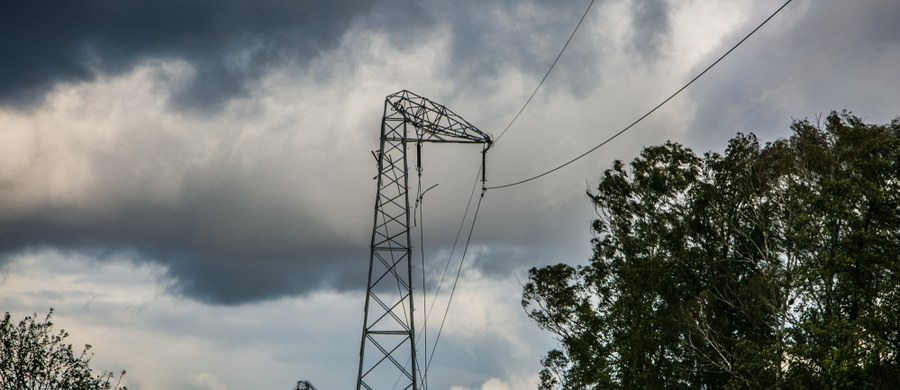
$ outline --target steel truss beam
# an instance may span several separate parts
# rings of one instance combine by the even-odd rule
[[[474,143],[483,145],[483,155],[492,144],[491,138],[445,107],[419,95],[404,90],[386,97],[381,128],[380,147],[376,155],[378,170],[371,250],[360,352],[357,389],[385,389],[390,388],[420,390],[422,386],[417,357],[413,291],[411,238],[410,234],[409,191],[407,149],[410,143],[417,144],[424,142],[447,143]]]

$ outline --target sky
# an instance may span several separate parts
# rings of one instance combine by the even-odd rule
[[[125,370],[130,389],[286,389],[305,378],[322,390],[353,388],[356,378],[377,171],[370,151],[377,149],[384,96],[405,89],[442,103],[483,131],[498,136],[538,84],[587,7],[589,1],[283,0],[167,0],[118,2],[89,0],[76,2],[10,2],[0,13],[0,278],[0,310],[20,317],[54,308],[55,325],[70,331],[72,344],[92,344],[96,369]],[[612,143],[567,168],[525,185],[487,191],[429,374],[430,389],[534,389],[542,356],[556,341],[529,321],[519,303],[528,268],[558,263],[585,264],[591,256],[589,224],[595,215],[586,194],[615,159],[631,161],[643,147],[674,141],[698,151],[720,151],[737,132],[756,133],[764,142],[790,136],[790,123],[846,109],[870,123],[886,123],[900,115],[900,2],[889,0],[794,0],[773,20],[687,90]],[[596,1],[561,59],[532,102],[487,156],[487,185],[505,184],[542,172],[589,149],[645,113],[709,65],[782,4],[783,0]],[[460,257],[450,252],[481,157],[478,147],[430,144],[423,147],[423,187],[440,184],[427,194],[423,207],[424,257],[425,293],[437,303],[427,326],[433,340],[450,285],[434,293],[448,260],[453,274]]]

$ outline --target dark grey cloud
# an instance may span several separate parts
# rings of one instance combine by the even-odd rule
[[[40,107],[43,97],[60,83],[90,82],[101,76],[124,74],[148,60],[184,60],[193,71],[185,82],[158,81],[170,94],[172,107],[216,111],[223,103],[259,88],[255,83],[273,69],[304,68],[319,56],[339,46],[349,30],[383,35],[400,50],[419,46],[432,30],[450,33],[450,63],[442,66],[451,78],[459,81],[449,99],[462,100],[466,87],[514,68],[538,78],[543,73],[587,5],[513,1],[421,2],[403,0],[359,1],[245,1],[179,0],[115,2],[90,0],[58,3],[20,2],[8,4],[0,15],[0,52],[16,54],[4,57],[0,77],[0,104],[15,108]],[[291,169],[318,170],[321,166],[304,167],[275,146],[279,141],[266,142],[260,150],[240,151],[256,162],[248,170],[227,158],[218,158],[207,168],[190,167],[184,160],[196,152],[190,144],[202,141],[162,135],[167,129],[126,130],[111,151],[91,146],[76,152],[93,179],[87,200],[59,201],[35,200],[22,209],[0,200],[0,255],[4,259],[22,251],[43,247],[90,253],[98,258],[121,251],[135,251],[139,259],[164,265],[179,290],[189,297],[216,302],[237,303],[316,291],[323,288],[356,289],[363,287],[369,250],[366,240],[354,240],[320,209],[340,206],[341,201],[365,202],[365,207],[354,205],[361,219],[341,222],[350,225],[368,221],[371,198],[355,195],[335,200],[335,205],[311,204],[320,184],[308,175],[286,188],[277,175],[290,175]],[[500,226],[486,230],[514,235],[505,248],[486,252],[476,264],[490,274],[502,275],[517,267],[525,245],[537,242],[556,250],[549,235],[537,241]],[[50,174],[41,168],[62,158],[47,150],[17,177],[8,177],[0,196],[10,198],[34,178]],[[575,43],[567,54],[567,64],[591,64],[594,54]],[[158,196],[153,181],[162,179],[179,190],[173,199]],[[371,182],[361,181],[342,186],[347,193],[371,193]],[[159,171],[143,181],[133,175],[148,165]],[[221,141],[240,136],[231,130],[206,135]],[[453,236],[456,220],[449,219],[440,237]],[[575,77],[569,86],[589,89],[594,84]],[[504,236],[493,233],[473,245],[485,245]],[[428,242],[429,250],[446,250],[448,242]],[[529,259],[546,257],[553,249],[529,252]],[[296,129],[299,138],[316,129]],[[348,229],[357,232],[372,228],[361,225]],[[90,144],[90,137],[72,142]],[[316,73],[320,79],[338,76]]]
[[[141,203],[119,204],[120,210],[106,210],[102,215],[81,213],[68,209],[49,208],[12,218],[5,218],[0,224],[0,267],[17,253],[46,247],[86,254],[98,260],[121,258],[121,252],[136,252],[138,261],[148,261],[165,266],[167,276],[172,279],[180,293],[198,300],[231,304],[292,295],[300,295],[321,289],[354,289],[365,285],[365,268],[359,265],[367,258],[366,243],[338,239],[333,231],[317,222],[316,217],[284,209],[289,205],[277,203],[262,207],[257,203],[202,192],[193,195],[183,204],[171,206],[153,205],[148,199]],[[224,191],[240,191],[236,188],[223,188]]]
[[[138,259],[163,265],[183,295],[222,304],[246,302],[329,289],[359,289],[364,287],[374,187],[369,149],[376,147],[374,133],[340,135],[341,142],[317,141],[336,119],[314,122],[307,128],[293,128],[297,113],[264,125],[258,143],[241,146],[243,123],[214,131],[192,122],[175,130],[154,127],[123,130],[110,146],[98,135],[77,136],[71,151],[48,149],[21,172],[0,177],[0,265],[17,253],[40,247],[91,253],[98,258],[121,251],[134,251]],[[389,3],[317,2],[66,2],[54,7],[18,2],[2,14],[0,46],[21,54],[3,59],[0,75],[0,102],[13,105],[39,98],[57,83],[88,81],[101,74],[126,73],[142,61],[160,58],[187,61],[195,70],[194,78],[170,91],[175,104],[207,109],[259,87],[253,84],[272,69],[303,65],[338,45],[348,29],[387,35],[391,45],[402,50],[428,44],[428,33],[449,33],[449,64],[438,67],[454,82],[439,100],[478,124],[478,94],[468,95],[481,82],[514,68],[539,79],[552,58],[587,5],[543,2],[393,2]],[[717,145],[737,131],[753,131],[778,119],[857,104],[885,112],[895,109],[891,84],[870,77],[874,74],[891,81],[897,54],[897,5],[876,1],[853,6],[831,1],[820,7],[803,6],[801,1],[699,83],[690,95],[698,105],[694,126],[701,130],[702,150]],[[553,261],[582,262],[589,254],[590,205],[579,188],[562,200],[559,190],[532,186],[514,194],[489,193],[473,240],[471,265],[491,278]],[[429,200],[430,229],[426,249],[437,256],[448,251],[463,206],[444,207],[452,200],[465,199],[471,178],[458,175],[456,162],[426,164],[426,171],[452,170],[449,176],[426,183],[442,183]],[[562,87],[577,96],[599,84],[589,69],[608,49],[588,35],[573,42],[545,94]],[[671,10],[665,1],[631,5],[633,43],[609,47],[630,47],[646,56],[664,55]],[[48,198],[22,199],[54,189],[53,175],[78,173],[55,167],[71,160],[86,160],[89,179],[74,200]],[[217,156],[198,167],[185,161],[211,151]],[[559,157],[538,148],[534,160],[555,162]],[[374,103],[369,123],[377,123],[380,107]],[[509,151],[524,164],[534,164],[531,157]],[[159,195],[159,188],[176,188],[172,195]],[[53,138],[53,130],[40,130],[41,137]],[[511,137],[503,148],[525,141]],[[504,179],[491,167],[490,180]],[[542,114],[545,109],[533,104],[531,113]],[[441,258],[431,268],[442,270]]]
[[[85,253],[102,261],[121,258],[121,252],[134,253],[127,258],[163,265],[175,288],[188,297],[212,302],[236,303],[308,293],[323,289],[355,289],[365,285],[365,267],[356,266],[367,258],[364,221],[368,221],[369,196],[364,207],[354,194],[368,194],[371,168],[361,162],[324,169],[326,157],[353,154],[368,162],[355,140],[308,147],[324,136],[299,129],[283,131],[266,124],[259,135],[242,129],[243,125],[204,125],[209,119],[182,122],[172,117],[161,121],[125,120],[97,124],[96,132],[73,123],[74,130],[43,129],[39,120],[25,130],[10,129],[5,141],[17,146],[10,164],[0,171],[0,268],[22,252],[47,248],[73,253]],[[84,105],[112,111],[123,110],[118,106],[88,99]],[[155,118],[160,112],[149,108],[145,118]],[[346,188],[336,188],[341,178],[349,180]],[[146,95],[133,96],[143,103]],[[96,124],[89,116],[88,125]]]
[[[0,216],[0,282],[2,306],[32,312],[63,296],[68,311],[89,319],[80,327],[119,347],[122,361],[151,362],[172,348],[154,348],[171,341],[196,351],[150,371],[130,370],[157,389],[187,387],[187,375],[209,371],[235,388],[254,387],[245,376],[231,376],[246,359],[287,374],[270,376],[269,382],[292,383],[297,367],[318,386],[348,387],[355,372],[348,359],[358,352],[358,327],[368,262],[375,170],[369,151],[377,146],[377,124],[384,95],[405,87],[443,103],[484,130],[498,133],[523,102],[519,92],[530,93],[587,5],[587,1],[418,1],[241,3],[225,2],[69,2],[51,8],[21,3],[0,9]],[[537,182],[486,194],[458,290],[431,376],[433,385],[474,387],[508,369],[505,379],[527,376],[553,341],[528,323],[478,317],[478,313],[521,313],[516,292],[527,268],[555,262],[583,263],[590,255],[591,204],[584,194],[614,157],[629,161],[642,147],[683,135],[696,151],[720,148],[736,131],[785,132],[790,118],[847,106],[872,121],[897,115],[898,5],[887,1],[846,2],[797,0],[771,24],[677,100],[686,110],[666,115],[671,105],[596,154]],[[519,179],[577,155],[652,106],[671,76],[693,60],[700,69],[778,5],[780,0],[737,4],[754,12],[742,26],[711,25],[736,31],[701,61],[674,51],[670,31],[685,26],[670,14],[697,7],[662,1],[598,2],[576,39],[528,110],[488,158],[489,186]],[[437,144],[426,148],[425,185],[441,184],[429,194],[426,209],[427,294],[432,294],[452,243],[479,158],[478,151]],[[216,115],[186,115],[153,106],[167,97],[172,107],[206,110]],[[54,95],[41,106],[43,95],[60,84],[98,80]],[[146,77],[156,77],[153,93],[119,94],[146,84]],[[386,53],[397,53],[420,63],[385,62]],[[180,85],[182,62],[195,72]],[[381,71],[394,72],[395,79],[371,81]],[[171,291],[212,306],[171,298]],[[108,103],[135,97],[140,106]],[[547,343],[531,352],[517,343]],[[29,273],[26,267],[47,267],[47,273]],[[35,295],[16,295],[16,283]],[[146,278],[171,279],[149,287]],[[177,63],[175,72],[155,61]],[[272,70],[278,87],[265,83]],[[405,84],[408,75],[425,86]],[[423,45],[441,44],[438,54]],[[303,299],[271,300],[293,294]],[[261,304],[218,307],[267,300]],[[260,100],[233,99],[248,94]],[[446,160],[433,159],[445,149]]]
[[[514,67],[534,76],[544,72],[583,11],[583,5],[536,1],[453,2],[400,0],[359,1],[205,0],[115,1],[91,0],[74,2],[14,2],[4,5],[0,18],[0,52],[8,53],[0,63],[0,105],[22,108],[36,106],[56,84],[90,81],[101,75],[118,75],[145,61],[155,59],[182,60],[191,66],[192,75],[172,93],[173,108],[214,110],[233,97],[247,96],[259,79],[274,68],[303,67],[318,56],[336,47],[348,30],[355,27],[387,35],[396,46],[409,47],[426,35],[421,32],[442,27],[452,34],[452,63],[447,66],[450,76],[473,85]],[[667,6],[664,1],[636,2],[633,7],[634,36],[632,45],[642,54],[657,53],[668,31]],[[578,69],[595,62],[597,54],[573,44],[563,65]],[[561,82],[564,86],[588,92],[599,80],[577,77],[574,82]]]
[[[651,59],[659,54],[661,49],[668,41],[671,26],[670,21],[670,8],[667,0],[645,0],[632,2],[632,13],[634,28],[632,36],[631,46],[645,59]]]
[[[506,1],[463,1],[450,2],[433,1],[428,9],[435,13],[435,19],[449,21],[453,39],[453,65],[450,71],[454,79],[465,80],[472,88],[459,95],[472,97],[472,90],[505,72],[515,69],[537,78],[542,77],[568,38],[590,2]],[[545,94],[561,91],[583,98],[600,86],[607,75],[602,73],[602,64],[607,48],[592,39],[591,29],[609,33],[610,27],[604,24],[610,9],[603,7],[613,2],[600,0],[593,5],[579,31],[556,66],[548,83],[544,86]],[[642,64],[652,63],[662,55],[670,37],[670,6],[666,0],[632,1],[628,9],[629,38],[622,46]]]
[[[545,72],[581,15],[586,5],[575,3],[561,5],[557,3],[536,1],[501,1],[489,2],[468,0],[459,2],[433,2],[435,13],[448,22],[452,32],[452,48],[457,71],[470,78],[493,78],[513,67],[530,74],[541,74]]]
[[[857,2],[829,1],[794,1],[768,24],[697,83],[689,93],[698,108],[689,129],[694,132],[691,141],[703,149],[720,147],[737,132],[755,132],[767,140],[789,135],[789,125],[792,119],[815,118],[832,110],[849,109],[869,120],[885,123],[900,113],[895,102],[900,98],[898,90],[896,65],[900,57],[900,2],[872,0]],[[736,42],[783,2],[775,1],[756,8],[758,13],[747,17],[746,24],[722,40],[721,46],[698,64],[697,72]]]
[[[141,61],[156,58],[185,60],[194,68],[194,75],[174,96],[176,105],[212,109],[230,98],[247,93],[252,83],[273,67],[289,65],[302,66],[322,52],[334,47],[352,24],[365,15],[377,12],[385,26],[403,26],[402,19],[426,23],[418,14],[416,2],[386,0],[374,2],[347,0],[326,1],[162,0],[112,1],[89,0],[54,2],[11,2],[4,5],[0,17],[0,52],[5,53],[0,67],[0,103],[19,107],[36,103],[57,83],[90,81],[100,74],[118,74],[129,70]]]

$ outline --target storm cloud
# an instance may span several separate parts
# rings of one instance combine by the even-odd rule
[[[231,97],[246,95],[260,77],[273,68],[288,65],[302,67],[322,52],[333,48],[351,25],[377,10],[381,27],[398,26],[405,28],[428,21],[415,2],[384,0],[376,2],[343,0],[323,2],[315,1],[170,0],[113,2],[100,0],[73,2],[15,2],[5,5],[0,20],[0,51],[15,55],[6,55],[0,74],[0,102],[18,105],[35,104],[58,83],[90,82],[100,75],[120,74],[149,59],[180,59],[190,64],[193,71],[190,78],[173,93],[176,106],[184,105],[200,108],[217,108]]]
[[[543,77],[590,1],[440,0],[308,1],[259,0],[8,2],[0,12],[0,308],[18,317],[56,307],[60,325],[96,346],[98,368],[128,368],[129,388],[168,389],[283,387],[305,377],[321,388],[350,388],[354,377],[371,234],[376,168],[370,152],[377,147],[384,97],[404,88],[444,104],[487,133],[499,135]],[[527,320],[520,306],[520,287],[528,268],[562,262],[581,265],[590,258],[592,208],[586,194],[614,159],[630,162],[645,146],[678,141],[698,152],[721,149],[736,132],[754,132],[766,141],[789,135],[791,120],[847,108],[869,123],[884,123],[899,115],[900,5],[895,1],[796,0],[686,91],[597,152],[537,181],[486,193],[447,321],[431,384],[434,388],[534,388],[541,355],[554,341]],[[785,0],[688,1],[597,0],[554,70],[512,128],[487,154],[488,186],[506,184],[546,171],[602,142],[681,87],[781,5]],[[415,321],[434,340],[450,290],[446,280],[439,294],[435,289],[445,267],[455,272],[462,249],[453,245],[481,159],[479,147],[427,144],[423,151],[423,187],[440,184],[428,193],[414,229],[425,231],[426,240],[414,244],[417,297],[423,292],[437,300],[430,322]]]
[[[588,3],[496,1],[234,1],[18,2],[6,6],[0,17],[0,51],[11,54],[0,62],[0,115],[5,138],[0,151],[0,265],[16,253],[46,249],[89,253],[100,261],[126,251],[139,261],[161,265],[180,293],[195,299],[228,304],[307,294],[324,289],[349,290],[363,287],[374,190],[374,167],[369,151],[377,147],[376,133],[384,95],[406,88],[441,101],[486,131],[499,130],[544,73]],[[886,85],[868,74],[891,77],[898,54],[897,5],[878,1],[855,4],[798,2],[701,81],[685,100],[675,101],[647,122],[657,130],[652,141],[637,133],[622,138],[624,146],[512,195],[489,193],[472,263],[488,275],[503,275],[527,265],[580,260],[589,255],[590,207],[582,192],[611,158],[627,158],[641,146],[690,131],[684,140],[707,148],[739,131],[784,131],[793,115],[811,114],[859,101],[878,118],[895,116]],[[547,167],[583,151],[584,144],[600,140],[629,113],[640,114],[755,25],[772,7],[748,7],[754,14],[731,16],[741,22],[719,41],[695,43],[672,31],[698,25],[696,12],[721,13],[725,5],[598,1],[553,75],[517,127],[491,154],[489,176],[495,183]],[[454,237],[471,181],[479,159],[464,152],[429,160],[425,166],[441,185],[428,201],[431,237]],[[432,254],[446,255],[449,241],[430,237],[425,245]],[[684,47],[709,53],[697,61],[672,60]]]
[[[397,0],[360,1],[356,0],[317,1],[177,0],[112,2],[100,0],[52,3],[16,2],[5,5],[0,18],[0,52],[15,54],[4,57],[0,74],[0,105],[24,108],[36,106],[58,84],[90,82],[101,76],[126,73],[150,59],[185,60],[192,72],[172,92],[173,108],[214,111],[234,97],[248,96],[264,74],[280,67],[305,67],[321,54],[334,49],[349,30],[359,28],[372,33],[385,33],[396,46],[413,46],[426,31],[441,27],[453,35],[451,72],[473,81],[493,76],[512,67],[534,75],[543,72],[565,36],[584,8],[539,1],[468,1],[456,2]],[[666,1],[636,2],[630,7],[634,29],[631,46],[644,56],[658,53],[669,27]],[[573,49],[573,55],[583,57],[572,63],[589,63],[596,58],[594,53]]]
[[[5,57],[0,78],[0,101],[19,125],[7,125],[6,153],[0,183],[0,252],[5,256],[27,250],[54,248],[91,253],[100,260],[122,251],[135,251],[138,259],[163,265],[182,293],[200,300],[234,303],[305,293],[324,288],[360,288],[366,270],[358,264],[365,257],[372,190],[367,174],[366,149],[374,146],[354,130],[337,145],[322,132],[335,132],[331,119],[307,119],[285,114],[279,123],[248,125],[268,109],[256,97],[267,94],[266,77],[295,70],[317,85],[336,83],[334,74],[364,67],[372,58],[335,54],[352,33],[362,37],[354,49],[373,50],[371,36],[384,36],[388,45],[402,51],[429,45],[426,28],[448,31],[445,75],[476,85],[512,68],[536,76],[544,67],[583,9],[579,7],[560,7],[541,2],[448,3],[393,0],[376,2],[176,1],[17,3],[7,6],[0,18],[5,33],[0,36],[0,51],[16,54]],[[377,124],[380,96],[374,95],[367,120]],[[488,263],[496,272],[504,272],[512,259]],[[26,117],[34,110],[50,112],[48,121]],[[321,170],[331,158],[339,161],[338,171]],[[97,96],[116,93],[126,101],[105,101]],[[289,97],[310,100],[323,99],[314,93]],[[458,96],[462,86],[452,86],[448,97]],[[573,62],[590,63],[589,51]],[[322,211],[332,207],[350,212]]]

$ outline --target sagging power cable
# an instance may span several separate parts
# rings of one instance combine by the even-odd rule
[[[553,168],[531,177],[506,184],[486,187],[487,190],[506,188],[515,186],[529,182],[550,174],[559,170],[581,159],[605,145],[632,128],[640,122],[652,114],[682,92],[710,70],[760,29],[790,3],[793,0],[788,0],[783,4],[756,27],[711,64],[680,88],[653,108],[627,126],[592,148],[581,154]]]
[[[481,195],[477,203],[468,235],[447,303],[437,335],[434,340],[431,352],[426,361],[425,370],[426,375],[434,356],[449,310],[461,273],[463,265],[473,233],[478,213],[487,188],[483,184]],[[591,0],[584,12],[563,46],[538,84],[516,114],[505,127],[501,133],[493,140],[494,146],[512,126],[528,106],[549,76],[579,29],[595,1]],[[437,287],[434,297],[426,312],[426,321],[430,315],[447,273],[456,248],[478,184],[478,179],[484,167],[481,167],[476,175],[467,205],[446,265]]]
[[[446,319],[449,313],[450,306],[457,286],[459,281],[466,254],[467,254],[474,230],[481,204],[485,194],[486,190],[483,188],[476,206],[468,235],[453,284],[449,295],[448,302],[435,338],[434,343],[435,347],[432,348],[431,353],[426,362],[425,369],[427,373],[433,359],[437,344],[442,334]]]
[[[539,83],[517,113],[498,136],[493,140],[495,145],[511,127],[529,104],[548,77],[561,57],[578,30],[588,13],[595,0],[591,0],[583,14],[570,35],[560,51],[556,57]]]

